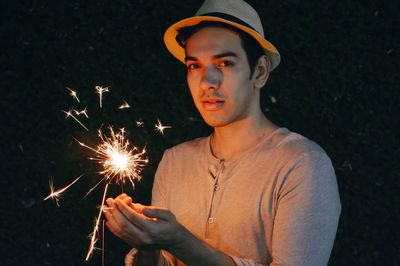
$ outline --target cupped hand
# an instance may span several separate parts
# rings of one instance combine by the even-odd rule
[[[110,231],[133,247],[142,248],[157,246],[168,249],[168,246],[174,245],[179,239],[179,235],[183,228],[177,221],[175,216],[167,209],[151,206],[146,206],[134,203],[130,197],[125,194],[122,194],[114,199],[110,198],[106,200],[109,210],[105,214],[107,220],[106,224]]]

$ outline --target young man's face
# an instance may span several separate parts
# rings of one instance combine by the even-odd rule
[[[259,91],[254,89],[254,78],[250,78],[250,68],[245,51],[242,46],[240,37],[234,32],[228,29],[213,27],[209,27],[201,30],[191,36],[186,43],[186,64],[188,68],[187,81],[195,104],[200,113],[207,124],[213,127],[221,127],[246,118],[255,113],[259,104],[258,95]]]

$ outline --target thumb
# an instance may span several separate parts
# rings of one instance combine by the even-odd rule
[[[158,208],[152,207],[147,207],[143,208],[143,214],[149,217],[150,218],[155,218],[165,220],[171,220],[172,217],[173,219],[173,214],[167,209]]]

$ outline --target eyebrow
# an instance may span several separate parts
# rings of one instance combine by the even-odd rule
[[[225,57],[238,57],[238,55],[236,53],[232,52],[223,52],[225,53],[218,54],[213,56],[213,59],[217,59]],[[197,61],[198,59],[196,57],[190,56],[185,56],[185,62],[190,61]]]

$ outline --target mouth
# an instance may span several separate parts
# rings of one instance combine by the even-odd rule
[[[225,101],[221,99],[211,98],[205,98],[207,99],[202,99],[201,102],[204,109],[210,111],[214,111],[219,109],[222,108],[225,102]]]

